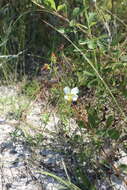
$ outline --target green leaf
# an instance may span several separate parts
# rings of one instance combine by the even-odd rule
[[[86,39],[85,41],[81,40],[79,40],[79,44],[82,45],[86,45],[87,43]]]
[[[114,121],[114,117],[111,115],[107,118],[106,125],[107,128],[112,125],[113,121]]]
[[[107,132],[107,133],[109,137],[110,138],[114,140],[117,140],[120,136],[120,132],[118,130],[114,129],[109,129]]]
[[[65,29],[61,27],[62,28],[57,29],[59,33],[60,32],[62,34],[63,34],[65,33]]]
[[[85,185],[85,189],[94,190],[96,190],[96,188],[93,183],[91,183],[90,179],[88,177],[85,173],[86,172],[82,172],[84,171],[80,168],[79,168],[75,171],[77,176],[79,176],[80,181],[82,181],[81,185],[82,184],[84,187]],[[81,158],[81,155],[80,156]]]
[[[87,71],[83,71],[84,76],[85,75],[94,77],[95,75],[95,74]]]
[[[127,165],[125,164],[120,164],[118,168],[122,171],[122,172],[127,174]]]
[[[74,18],[75,17],[80,13],[80,9],[81,8],[77,7],[75,8],[74,9],[72,14]]]
[[[79,23],[77,23],[77,27],[78,26],[84,29],[88,29],[89,28],[84,25]]]
[[[96,22],[91,22],[90,27],[96,25]]]
[[[79,127],[80,128],[84,128],[84,122],[80,120],[78,120],[77,123]]]
[[[36,171],[38,172],[42,174],[42,175],[46,175],[52,177],[62,184],[69,188],[69,189],[74,190],[81,190],[79,187],[67,180],[62,179],[62,178],[55,175],[51,173],[42,171]]]
[[[88,118],[90,126],[90,127],[95,128],[98,124],[99,119],[98,116],[97,111],[94,109],[93,109],[89,111]]]
[[[65,3],[63,4],[62,4],[57,7],[57,11],[66,11],[67,9],[67,7]]]
[[[96,44],[94,40],[89,40],[87,43],[89,49],[95,49],[97,44]]]
[[[51,8],[55,10],[56,10],[56,5],[54,0],[44,0],[44,3],[50,7]]]
[[[91,80],[90,80],[87,85],[87,87],[91,88],[89,87],[94,86],[98,85],[98,79],[96,78]]]
[[[127,98],[127,91],[126,86],[122,91],[123,96],[126,98]]]
[[[91,13],[93,12],[89,13],[89,17],[88,18],[90,27],[96,24],[95,19],[96,13]]]
[[[74,27],[76,25],[76,21],[74,19],[70,21],[69,25],[72,27]]]

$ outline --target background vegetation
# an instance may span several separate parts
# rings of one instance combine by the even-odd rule
[[[127,0],[121,0],[118,1],[114,0],[72,0],[68,1],[64,0],[24,0],[20,1],[14,0],[0,0],[0,73],[1,81],[8,84],[13,81],[21,80],[25,78],[34,80],[28,83],[23,87],[23,93],[35,99],[37,95],[42,90],[42,86],[39,88],[38,84],[34,81],[35,78],[48,88],[50,95],[48,100],[53,106],[57,107],[57,112],[61,120],[61,124],[63,133],[67,138],[68,149],[66,149],[66,154],[67,162],[69,162],[70,158],[74,158],[73,162],[67,164],[68,173],[73,174],[71,180],[78,188],[91,190],[96,188],[97,179],[104,179],[111,173],[121,177],[122,170],[114,166],[114,162],[118,157],[118,152],[123,149],[126,153],[127,146],[126,141],[126,134],[127,82],[127,22],[126,18],[127,10]],[[68,104],[64,99],[63,88],[68,85],[70,88],[79,87],[79,97],[77,102]],[[69,129],[65,126],[70,118],[74,118],[76,122],[79,133],[75,133],[71,136],[66,135]],[[71,184],[73,189],[77,188]],[[92,178],[93,183],[90,182]],[[127,182],[122,178],[125,183]],[[71,154],[69,151],[71,148]]]

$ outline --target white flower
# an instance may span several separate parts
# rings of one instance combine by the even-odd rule
[[[79,89],[76,87],[72,89],[68,88],[70,87],[65,87],[64,90],[65,96],[64,97],[67,101],[72,102],[73,101],[77,101],[78,97],[77,93],[78,94],[79,93]]]

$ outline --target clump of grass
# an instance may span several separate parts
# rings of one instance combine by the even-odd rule
[[[26,81],[26,82],[22,87],[22,93],[29,97],[30,98],[35,99],[35,98],[39,92],[40,86],[38,82],[36,81],[38,80],[34,80],[30,81]]]

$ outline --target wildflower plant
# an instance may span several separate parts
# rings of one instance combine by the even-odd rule
[[[55,54],[55,53],[52,52],[51,57],[51,63],[56,64],[57,60],[57,58]]]
[[[69,102],[77,101],[78,97],[77,93],[78,94],[79,93],[79,89],[77,87],[70,89],[69,87],[65,87],[64,90],[65,95],[64,98],[66,100]]]

